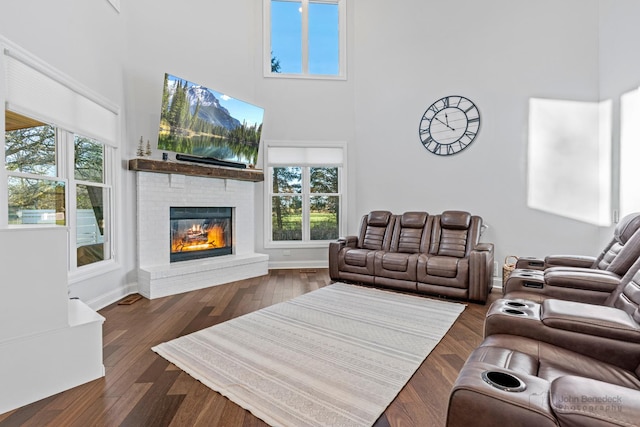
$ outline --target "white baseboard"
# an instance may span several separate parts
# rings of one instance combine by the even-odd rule
[[[298,269],[321,268],[328,268],[328,260],[314,261],[273,261],[269,260],[269,269]]]
[[[133,294],[138,293],[138,286],[136,282],[132,283],[129,283],[122,287],[114,289],[107,293],[99,296],[89,301],[84,301],[88,306],[94,310],[97,311],[129,295]]]

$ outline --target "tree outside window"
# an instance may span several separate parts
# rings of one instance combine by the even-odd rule
[[[294,166],[290,167],[271,167],[272,179],[272,195],[271,199],[272,223],[272,241],[315,241],[334,240],[339,236],[339,212],[340,200],[338,176],[340,170],[336,167],[305,167]]]
[[[108,209],[110,205],[111,189],[106,180],[105,171],[105,145],[92,139],[83,137],[7,110],[5,130],[5,160],[7,175],[9,225],[39,224],[62,225],[75,225],[74,230],[76,253],[76,267],[109,259],[109,251],[104,248],[110,241],[106,236],[109,223]],[[73,159],[72,173],[66,173],[64,162],[71,154]],[[74,199],[73,210],[66,204],[70,197]]]

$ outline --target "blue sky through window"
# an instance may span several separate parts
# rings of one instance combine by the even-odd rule
[[[339,71],[339,34],[338,3],[321,3],[309,2],[308,48],[309,60],[308,69],[310,74],[338,75]],[[302,74],[302,18],[301,13],[302,3],[295,1],[284,1],[272,0],[271,5],[271,53],[279,61],[281,73]]]
[[[339,73],[339,67],[338,12],[338,8],[337,4],[316,3],[309,3],[309,72],[312,74],[324,74],[335,75]]]

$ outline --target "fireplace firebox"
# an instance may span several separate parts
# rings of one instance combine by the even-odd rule
[[[232,238],[232,208],[228,207],[170,207],[170,261],[174,262],[198,259],[232,254],[233,243]]]

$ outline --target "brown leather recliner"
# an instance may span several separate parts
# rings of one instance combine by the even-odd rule
[[[370,284],[374,284],[374,262],[376,250],[389,250],[391,242],[392,232],[396,218],[390,211],[377,210],[363,216],[360,225],[360,232],[358,236],[349,236],[338,241],[330,244],[329,258],[330,274],[331,278],[336,278]]]
[[[516,263],[516,269],[527,269],[544,270],[551,267],[561,267],[584,268],[614,272],[621,276],[637,258],[630,254],[619,257],[621,251],[628,241],[640,228],[640,212],[636,212],[623,217],[614,229],[614,234],[612,238],[597,257],[578,255],[548,255],[544,259],[540,259],[533,257],[524,257],[519,259]]]
[[[407,212],[397,217],[389,251],[377,251],[375,258],[374,270],[375,276],[375,284],[377,285],[409,290],[417,292],[417,266],[421,248],[421,243],[429,237],[424,235],[431,229],[426,225],[434,220],[425,212]]]
[[[498,300],[490,308],[485,324],[485,340],[470,356],[462,369],[450,394],[447,422],[447,426],[491,426],[495,425],[552,426],[640,426],[640,271],[625,286],[609,298],[607,307],[567,301],[547,299],[541,304],[520,301]]]
[[[492,244],[479,244],[482,219],[467,212],[455,211],[446,211],[434,218],[429,240],[424,240],[417,266],[417,287],[420,292],[481,301],[486,300],[492,284],[493,256],[488,254],[493,252]]]
[[[612,243],[588,268],[564,265],[548,267],[544,270],[524,269],[515,269],[503,287],[504,297],[529,299],[538,301],[549,297],[583,302],[595,304],[602,304],[613,291],[625,280],[625,276],[633,275],[634,265],[640,258],[640,214],[633,214],[625,217],[616,228],[615,236]]]
[[[351,281],[379,286],[443,296],[468,299],[485,303],[492,286],[494,248],[492,243],[479,243],[482,219],[467,212],[450,210],[433,216],[425,212],[407,212],[401,215],[392,215],[387,211],[375,211],[363,217],[359,235],[342,238],[329,244],[329,269],[331,279]]]

